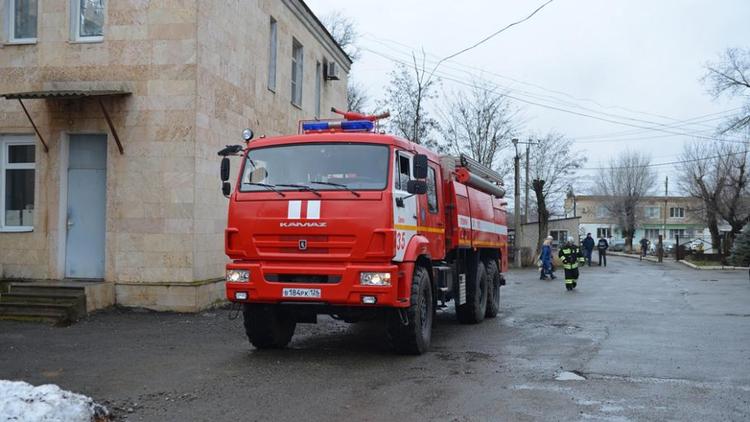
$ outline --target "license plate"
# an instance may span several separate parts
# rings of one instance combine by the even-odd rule
[[[291,288],[284,288],[282,292],[282,297],[305,298],[321,298],[321,289],[313,289]]]

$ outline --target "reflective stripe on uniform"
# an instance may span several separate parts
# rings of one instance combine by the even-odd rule
[[[565,282],[565,284],[573,284],[574,282],[574,280],[572,279],[566,279]]]

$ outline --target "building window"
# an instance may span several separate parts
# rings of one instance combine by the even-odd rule
[[[277,52],[277,21],[272,17],[270,18],[269,45],[269,56],[268,79],[268,89],[275,92],[276,88],[276,74]]]
[[[8,34],[7,39],[9,43],[21,44],[26,43],[35,43],[37,39],[38,0],[7,0],[6,26],[8,30]]]
[[[29,231],[33,229],[34,219],[35,167],[35,144],[33,138],[22,136],[6,136],[0,138],[0,176],[2,193],[0,197],[2,217],[0,223],[1,231]]]
[[[684,218],[685,216],[685,209],[680,207],[674,207],[670,208],[670,217],[673,218]]]
[[[607,227],[603,227],[605,228],[598,228],[596,229],[597,235],[597,239],[604,238],[606,239],[611,237],[611,229]]]
[[[84,42],[94,42],[103,40],[103,32],[105,17],[105,0],[71,0],[71,37],[73,41]]]
[[[659,229],[645,229],[645,232],[644,237],[647,239],[651,240],[658,239],[660,231]]]
[[[670,239],[676,239],[676,235],[683,239],[685,238],[685,230],[683,229],[670,229],[669,231],[669,235]]]
[[[322,85],[322,66],[320,62],[316,62],[316,68],[315,79],[316,77],[315,86],[315,118],[319,119],[321,114],[321,95]]]
[[[660,207],[646,206],[648,207],[644,207],[644,214],[646,218],[658,218],[661,216],[660,210],[661,212]]]
[[[553,238],[552,244],[555,248],[556,247],[566,242],[568,237],[568,231],[566,230],[551,230],[549,235]]]
[[[438,212],[438,203],[436,177],[436,172],[432,167],[428,167],[427,190],[427,198],[428,210],[430,213],[437,214]]]
[[[599,205],[596,210],[596,214],[597,218],[605,218],[609,216],[609,212],[606,206],[602,205]]]
[[[301,108],[302,98],[303,76],[303,46],[295,39],[293,40],[292,57],[292,78],[291,82],[292,96],[291,103]]]

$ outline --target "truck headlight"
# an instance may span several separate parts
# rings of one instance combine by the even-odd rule
[[[249,270],[226,270],[226,282],[249,282]]]
[[[362,272],[360,275],[360,285],[379,286],[391,286],[391,273],[371,272]]]

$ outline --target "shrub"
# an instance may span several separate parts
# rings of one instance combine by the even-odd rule
[[[750,266],[750,229],[747,229],[738,235],[734,242],[729,260],[732,265],[739,266]]]

